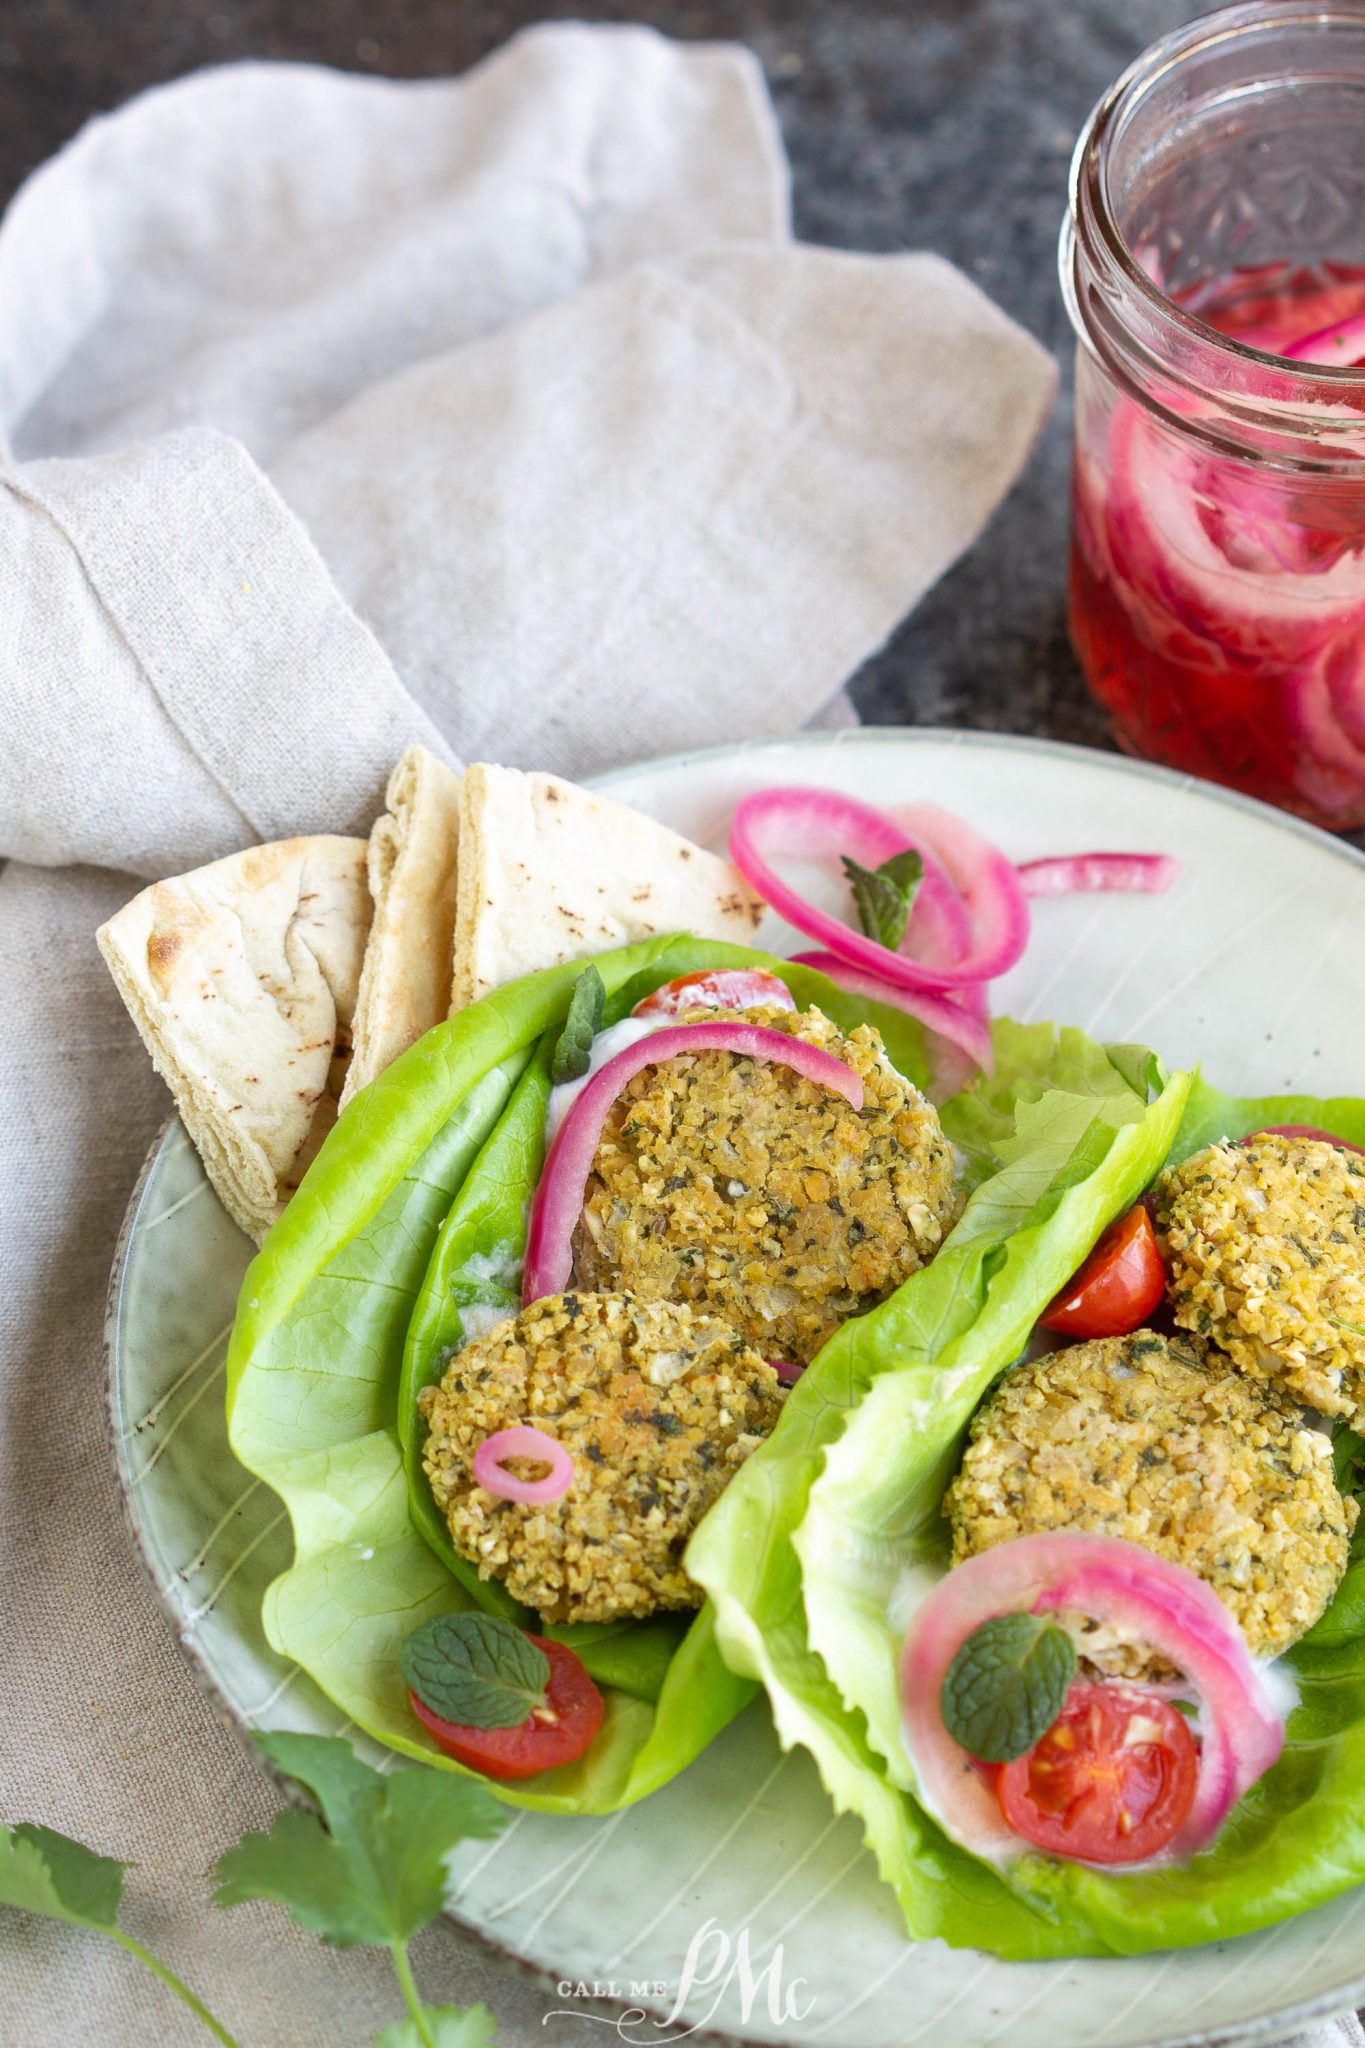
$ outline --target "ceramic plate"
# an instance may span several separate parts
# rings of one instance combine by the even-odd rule
[[[761,1701],[681,1777],[642,1805],[603,1820],[517,1815],[494,1846],[478,1845],[456,1860],[453,1917],[567,1988],[548,2038],[567,2047],[603,2037],[588,1998],[604,1997],[626,2041],[672,2040],[690,2028],[808,2048],[901,2048],[952,2041],[957,2048],[1116,2048],[1274,2034],[1313,2012],[1342,2009],[1364,1997],[1365,1891],[1238,1943],[1146,1958],[1021,1965],[907,1940],[851,1818],[834,1819],[805,1754],[780,1755]],[[1078,898],[1037,905],[1033,944],[997,993],[997,1007],[1021,1018],[1059,1017],[1105,1038],[1151,1042],[1173,1064],[1200,1061],[1222,1086],[1242,1092],[1364,1093],[1365,861],[1346,846],[1251,803],[1121,759],[1017,739],[876,729],[684,756],[619,772],[599,785],[701,841],[720,847],[734,801],[754,786],[791,781],[835,786],[877,803],[929,796],[960,810],[1018,859],[1095,847],[1176,851],[1186,864],[1180,884],[1165,898]],[[216,1203],[182,1128],[174,1122],[154,1150],[133,1200],[114,1278],[110,1320],[111,1405],[119,1464],[137,1539],[182,1643],[237,1726],[355,1733],[298,1668],[275,1657],[260,1632],[261,1594],[291,1556],[287,1518],[275,1495],[234,1464],[223,1429],[224,1353],[249,1246]],[[790,937],[774,920],[762,940],[787,951]]]

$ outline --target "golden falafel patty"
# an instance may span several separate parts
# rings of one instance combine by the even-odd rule
[[[700,1605],[703,1595],[682,1569],[682,1553],[693,1530],[748,1453],[772,1430],[781,1408],[781,1388],[774,1369],[721,1320],[674,1304],[646,1302],[624,1293],[565,1294],[536,1301],[454,1355],[439,1386],[425,1388],[419,1404],[428,1428],[423,1463],[457,1551],[549,1622],[599,1622]],[[547,1504],[532,1506],[491,1494],[472,1480],[473,1455],[484,1438],[516,1424],[528,1424],[555,1438],[571,1456],[575,1472],[567,1492]],[[518,1477],[538,1477],[544,1468],[531,1459],[513,1458],[506,1468]]]
[[[865,1084],[862,1110],[788,1068],[728,1052],[708,1051],[662,1062],[634,1077],[608,1113],[574,1238],[575,1277],[590,1287],[621,1286],[651,1300],[679,1300],[721,1315],[766,1356],[806,1363],[841,1322],[877,1304],[934,1254],[957,1212],[953,1155],[933,1107],[886,1061],[879,1032],[864,1025],[845,1036],[815,1008],[798,1013],[763,1005],[743,1012],[688,1011],[686,1019],[736,1016],[820,1047],[854,1067]]]
[[[1123,1538],[1191,1569],[1215,1591],[1240,1625],[1253,1655],[1277,1655],[1304,1634],[1322,1614],[1342,1577],[1358,1509],[1335,1488],[1331,1440],[1275,1389],[1255,1384],[1208,1346],[1146,1331],[1078,1344],[1010,1369],[974,1419],[962,1464],[945,1497],[956,1562],[1018,1536],[1065,1529]],[[1069,1616],[1082,1655],[1101,1669],[1126,1676],[1165,1675],[1144,1650]]]
[[[1170,1292],[1177,1323],[1216,1341],[1244,1372],[1276,1383],[1325,1414],[1365,1422],[1365,1158],[1321,1141],[1260,1134],[1239,1143],[1225,1140],[1209,1147],[1162,1175],[1156,1187],[1156,1226],[1170,1272]]]

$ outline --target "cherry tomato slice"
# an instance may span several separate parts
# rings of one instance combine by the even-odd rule
[[[671,1017],[691,1007],[741,1009],[761,1005],[775,1005],[794,1011],[797,1006],[785,983],[776,976],[763,970],[736,970],[693,971],[663,985],[636,1005],[633,1015],[644,1018]]]
[[[1163,1301],[1166,1273],[1150,1215],[1144,1203],[1138,1203],[1106,1230],[1082,1266],[1039,1319],[1044,1328],[1083,1340],[1126,1334],[1139,1328]]]
[[[520,1779],[572,1762],[585,1753],[599,1731],[605,1709],[601,1693],[575,1653],[563,1644],[531,1635],[551,1662],[546,1689],[547,1709],[553,1719],[531,1716],[515,1726],[487,1729],[448,1722],[432,1711],[410,1689],[409,1699],[413,1712],[444,1753],[470,1768],[500,1780]]]
[[[1074,1684],[1059,1718],[1028,1754],[998,1767],[995,1790],[1005,1819],[1015,1831],[1043,1851],[1097,1864],[1135,1863],[1155,1855],[1175,1838],[1193,1806],[1198,1776],[1198,1751],[1187,1720],[1168,1702],[1135,1686]]]

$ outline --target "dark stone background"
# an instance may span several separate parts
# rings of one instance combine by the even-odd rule
[[[1177,0],[736,0],[670,0],[670,5],[526,5],[485,0],[99,0],[0,0],[0,200],[87,118],[145,87],[202,65],[251,56],[310,60],[400,77],[459,72],[531,20],[562,17],[644,20],[678,37],[740,37],[757,51],[769,76],[793,166],[796,230],[805,239],[873,252],[928,248],[949,256],[1069,365],[1070,340],[1057,286],[1054,253],[1072,141],[1094,100],[1144,44],[1200,10]],[[1087,698],[1065,636],[1064,601],[1069,395],[1066,385],[1028,473],[981,540],[858,677],[854,692],[865,718],[882,722],[949,723],[1108,744],[1105,716]]]

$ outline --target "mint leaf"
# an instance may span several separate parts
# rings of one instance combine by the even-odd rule
[[[424,2032],[420,2031],[415,2019],[407,2018],[385,2029],[373,2042],[372,2048],[429,2048],[479,2048],[496,2048],[493,2015],[481,2004],[465,2010],[451,2007],[423,2007]]]
[[[906,931],[915,892],[923,876],[923,860],[913,849],[906,849],[892,856],[875,870],[869,870],[848,856],[840,856],[850,886],[857,915],[864,934],[892,951],[898,950]]]
[[[399,1657],[405,1682],[429,1709],[448,1722],[485,1729],[511,1727],[523,1724],[535,1709],[545,1707],[550,1665],[545,1653],[512,1621],[475,1611],[445,1613],[424,1623],[406,1639]]]
[[[116,1927],[126,1864],[100,1855],[67,1836],[37,1824],[22,1823],[8,1829],[0,1825],[0,1903],[49,1918],[108,1932]]]
[[[942,1683],[941,1708],[947,1731],[968,1753],[986,1763],[1003,1763],[1025,1755],[1058,1718],[1078,1663],[1074,1644],[1063,1629],[1039,1616],[1016,1612],[990,1620],[976,1628],[958,1650]]]
[[[382,1775],[359,1760],[343,1739],[275,1732],[252,1738],[265,1757],[315,1795],[323,1817],[295,1810],[281,1812],[268,1833],[251,1833],[219,1860],[215,1873],[215,1902],[223,1907],[262,1897],[282,1903],[298,1923],[336,1946],[403,1943],[441,1912],[448,1886],[447,1857],[462,1839],[493,1837],[504,1824],[504,1811],[482,1784],[417,1766]]]
[[[589,1070],[592,1041],[600,1026],[605,1002],[605,987],[596,966],[589,965],[575,982],[565,1022],[552,1057],[551,1078],[555,1085],[580,1079]]]

